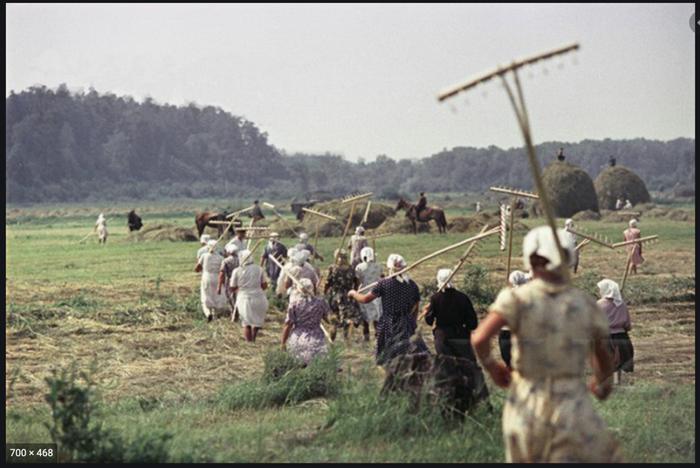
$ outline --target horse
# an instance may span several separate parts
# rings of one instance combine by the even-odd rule
[[[206,226],[217,228],[218,236],[221,237],[224,231],[224,224],[210,224],[210,221],[231,221],[226,218],[228,212],[214,212],[207,211],[195,214],[195,223],[198,232],[198,236],[201,238]],[[228,232],[233,232],[233,226],[231,226]],[[240,225],[240,221],[239,223],[233,225]]]
[[[417,222],[422,222],[429,223],[430,220],[435,220],[440,233],[446,233],[447,229],[447,221],[443,210],[436,207],[431,207],[427,208],[421,212],[421,216],[419,219],[416,213],[416,204],[411,204],[402,198],[401,197],[395,209],[396,213],[403,208],[406,212],[406,216],[411,220],[413,226],[414,234],[417,234]]]

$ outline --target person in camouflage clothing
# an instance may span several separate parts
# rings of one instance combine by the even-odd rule
[[[348,256],[345,250],[336,251],[335,256],[336,260],[335,264],[330,266],[325,284],[324,293],[332,311],[331,316],[331,320],[332,328],[330,334],[333,341],[335,340],[337,329],[342,328],[344,337],[347,341],[350,326],[359,327],[363,319],[358,303],[354,299],[350,299],[347,295],[349,291],[356,288],[356,280],[355,273],[348,261]]]

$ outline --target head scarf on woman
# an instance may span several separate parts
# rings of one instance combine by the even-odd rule
[[[631,219],[629,222],[629,227],[634,228],[636,228],[638,224],[638,221],[635,219]]]
[[[522,285],[526,284],[529,280],[528,276],[523,272],[519,270],[513,270],[509,276],[509,282],[514,288]]]
[[[305,243],[309,238],[308,234],[304,233],[301,233],[299,236],[300,241],[303,243]]]
[[[278,242],[279,235],[277,232],[273,232],[271,233],[270,233],[268,242],[267,244],[268,248],[272,249],[275,245],[276,242]]]
[[[401,255],[397,254],[390,254],[387,260],[387,266],[390,275],[405,268],[407,265],[404,259]],[[405,273],[400,275],[396,276],[397,280],[401,282],[406,282],[411,278]]]
[[[234,255],[236,254],[238,250],[238,246],[235,244],[231,243],[226,245],[224,249],[226,253],[230,255]]]
[[[298,283],[295,283],[295,289],[297,292],[303,299],[307,299],[313,297],[314,291],[314,286],[311,280],[307,278],[301,278]]]
[[[208,234],[202,234],[202,235],[200,238],[200,243],[203,245],[207,245],[207,244],[211,238],[212,237]]]
[[[607,299],[612,299],[615,306],[619,306],[624,302],[622,298],[620,290],[618,285],[615,281],[608,279],[604,279],[597,283],[601,297]]]
[[[361,235],[364,234],[365,230],[362,226],[358,226],[355,231],[356,236],[357,235]]]
[[[550,271],[554,271],[564,264],[564,260],[561,259],[550,226],[540,226],[531,230],[525,237],[523,241],[523,261],[526,269],[531,270],[530,257],[534,254],[545,258],[550,261],[546,265],[546,269]],[[571,238],[565,230],[561,229],[557,229],[557,235],[563,250],[568,253],[568,261],[571,265],[575,259],[575,246]]]
[[[253,263],[254,261],[253,256],[250,250],[249,249],[245,249],[238,252],[238,257],[240,258],[241,266],[245,266]]]
[[[437,285],[438,289],[442,288],[444,284],[446,288],[454,288],[451,282],[447,282],[452,274],[452,270],[448,268],[438,270],[436,277],[437,281]]]
[[[369,263],[375,261],[374,250],[370,247],[365,247],[361,249],[360,253],[362,261]]]
[[[291,261],[294,266],[298,266],[300,267],[304,265],[305,261],[305,257],[303,253],[303,251],[299,251],[297,250],[289,257]]]
[[[574,223],[573,219],[569,218],[570,219],[566,219],[565,224],[565,228],[572,228],[574,227]]]

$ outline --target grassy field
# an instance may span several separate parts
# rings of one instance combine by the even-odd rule
[[[141,440],[144,434],[170,433],[166,459],[188,461],[503,461],[500,420],[504,392],[492,390],[493,415],[481,408],[463,424],[446,422],[427,411],[411,412],[403,402],[377,399],[381,376],[372,359],[373,345],[362,342],[358,332],[336,346],[343,371],[334,394],[288,405],[250,408],[231,405],[231,396],[244,391],[263,394],[266,387],[260,380],[267,351],[278,348],[284,312],[273,307],[258,343],[244,344],[239,326],[224,318],[207,324],[199,307],[199,276],[193,272],[197,242],[135,241],[127,235],[126,212],[135,207],[147,226],[163,222],[192,228],[194,211],[210,208],[240,208],[250,201],[185,200],[144,205],[60,205],[8,206],[6,218],[6,442],[45,442],[51,439],[45,424],[52,418],[45,397],[50,370],[75,364],[82,370],[94,365],[93,378],[99,390],[100,412],[94,418],[129,441]],[[632,306],[635,371],[607,402],[595,403],[623,446],[629,461],[694,461],[695,325],[695,223],[642,217],[642,235],[658,234],[662,242],[647,247],[640,274],[630,278],[625,293]],[[391,253],[401,253],[409,262],[472,235],[477,231],[443,235],[399,235],[376,240],[379,263]],[[591,291],[602,276],[620,280],[626,254],[590,245],[583,250],[577,284]],[[478,280],[485,301],[505,282],[506,262],[496,236],[485,241],[471,263],[482,266],[488,277]],[[430,285],[438,267],[453,266],[462,249],[423,264],[411,274],[420,285]],[[90,230],[100,210],[109,218],[110,237],[106,246],[98,246],[94,238],[78,243]],[[578,223],[587,229],[619,241],[626,224],[590,221]],[[521,268],[520,249],[524,229],[515,231],[513,267]],[[320,238],[320,252],[329,259],[339,238]],[[447,216],[468,215],[472,209],[455,201]],[[543,219],[523,219],[525,227],[543,224]],[[432,348],[430,330],[423,325],[422,334]],[[459,278],[457,285],[470,281]]]

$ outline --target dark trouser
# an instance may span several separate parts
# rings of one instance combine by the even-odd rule
[[[622,370],[626,372],[634,372],[634,349],[630,339],[626,332],[612,334],[610,336],[610,346],[616,362],[615,370],[617,371]]]
[[[507,366],[511,368],[511,334],[510,330],[501,330],[499,334],[498,340],[500,352],[503,359]]]

